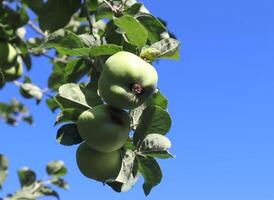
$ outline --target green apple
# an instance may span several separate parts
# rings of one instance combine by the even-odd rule
[[[119,173],[121,168],[122,158],[120,150],[118,150],[111,152],[107,153],[99,152],[91,148],[84,142],[78,147],[76,155],[77,164],[82,174],[89,178],[102,182],[104,182],[110,179],[114,179],[117,177]]]
[[[94,149],[101,152],[110,152],[121,148],[125,143],[128,138],[128,136],[130,129],[130,119],[128,113],[124,110],[113,108],[107,105],[100,105],[93,108],[83,112],[79,117],[77,121],[77,125],[80,136],[84,139],[89,146]]]
[[[12,81],[16,80],[22,76],[23,70],[23,65],[21,57],[18,57],[17,59],[17,63],[14,64],[14,66],[8,68],[3,70],[4,78],[5,76],[5,81],[11,82]]]
[[[144,103],[148,98],[150,98],[155,91],[157,87],[158,76],[156,71],[153,66],[134,54],[122,51],[115,54],[108,59],[105,64],[102,72],[99,79],[98,84],[99,93],[106,103],[114,107],[122,109],[132,109],[137,107]]]
[[[14,65],[14,64],[16,61],[17,53],[14,47],[10,44],[6,42],[0,42],[0,67],[4,69]]]

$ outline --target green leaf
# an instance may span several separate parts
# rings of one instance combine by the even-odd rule
[[[69,109],[65,109],[59,113],[57,117],[54,125],[55,125],[65,122],[70,121],[75,122],[79,119],[78,118],[83,111],[79,109],[75,109],[71,108]]]
[[[120,51],[122,51],[122,48],[119,46],[112,44],[104,44],[106,45],[102,45],[94,48],[91,48],[89,54],[91,57],[95,57],[105,55],[112,55]]]
[[[0,189],[2,189],[2,186],[7,177],[8,171],[8,161],[6,157],[2,154],[0,154]]]
[[[50,182],[54,185],[60,188],[64,189],[68,189],[69,187],[68,183],[63,179],[59,177],[52,177],[54,178],[50,179]]]
[[[162,135],[158,134],[148,134],[141,143],[139,148],[142,153],[145,153],[151,151],[166,151],[171,147],[171,143],[168,138]]]
[[[112,44],[107,44],[103,45],[91,48],[79,48],[71,49],[59,47],[56,48],[59,53],[63,55],[74,56],[87,56],[96,57],[104,55],[112,55],[122,50],[123,49],[119,46]]]
[[[139,123],[140,118],[144,110],[144,108],[145,110],[147,106],[146,104],[142,104],[142,105],[134,109],[130,110],[131,123],[131,127],[133,130],[137,130],[136,129]]]
[[[138,162],[138,168],[139,172],[143,175],[144,179],[143,189],[146,196],[151,192],[151,189],[160,183],[162,178],[162,174],[161,169],[157,162],[154,158],[138,156],[137,158]]]
[[[9,32],[11,28],[12,29],[15,30],[23,26],[27,23],[29,19],[25,9],[24,7],[17,7],[16,10],[9,8],[11,7],[5,6],[1,6],[0,9],[0,23],[4,25],[4,26],[5,27],[1,26],[5,29],[4,32],[7,31]]]
[[[20,183],[22,188],[25,187],[26,187],[30,186],[34,184],[36,180],[36,176],[35,172],[26,167],[24,167],[19,170],[18,171],[18,175]]]
[[[46,101],[46,103],[49,109],[53,112],[59,107],[58,103],[56,102],[55,98],[48,98]]]
[[[151,100],[150,104],[152,105],[156,105],[159,106],[164,109],[167,109],[168,104],[168,100],[167,99],[160,91],[159,89],[156,94],[154,94],[152,99]]]
[[[135,157],[136,157],[135,153],[131,150],[126,150],[123,155],[122,164],[121,169],[116,179],[112,180],[108,180],[107,183],[114,191],[119,192],[125,192],[132,188],[137,181],[138,179],[136,166],[136,162]]]
[[[114,24],[119,27],[122,31],[124,31],[130,43],[140,48],[144,46],[145,46],[146,42],[147,42],[148,34],[145,28],[134,18],[130,16],[126,16],[126,15],[119,18],[114,19]]]
[[[90,108],[91,108],[88,104],[86,100],[86,98],[82,90],[79,86],[79,85],[72,83],[62,85],[59,89],[59,92],[57,96],[56,95],[56,99],[63,109],[69,108],[73,108],[77,109],[86,110]]]
[[[90,47],[99,46],[100,44],[100,40],[98,40],[92,35],[85,33],[87,34],[82,34],[77,36],[82,40],[82,42],[86,45],[84,46]]]
[[[100,3],[96,9],[95,18],[96,16],[96,21],[100,20],[101,19],[112,19],[114,13],[113,12],[109,6],[104,2],[101,3],[101,5]]]
[[[56,160],[58,161],[52,161],[47,164],[46,169],[48,175],[57,177],[64,176],[67,174],[67,168],[65,166],[63,161],[62,161]]]
[[[156,133],[164,135],[170,130],[171,124],[171,119],[167,111],[166,111],[160,107],[155,105],[151,105],[144,110],[141,116],[140,121],[134,134],[133,138],[134,144],[137,144],[143,140],[146,136],[147,135],[151,133]]]
[[[168,102],[167,100],[160,91],[158,88],[157,93],[153,94],[152,98],[148,100],[145,103],[138,107],[134,109],[130,110],[131,122],[131,126],[134,131],[137,127],[139,123],[140,117],[142,114],[143,110],[145,110],[148,106],[153,105],[159,106],[160,107],[164,109],[166,109],[168,104]]]
[[[56,138],[58,143],[63,144],[61,145],[69,146],[81,143],[83,140],[80,136],[78,132],[77,126],[78,125],[70,123],[72,124],[67,124],[62,126],[62,127],[58,129]]]
[[[20,190],[16,192],[16,193],[12,195],[12,200],[36,200],[36,198],[35,194],[31,193],[31,191],[26,189],[22,189],[24,190]]]
[[[161,40],[161,33],[162,33],[166,31],[166,27],[162,24],[160,20],[159,20],[155,17],[149,14],[142,13],[136,17],[139,22],[145,27],[148,33],[148,40],[152,43],[156,42],[160,40]]]
[[[58,199],[60,199],[58,193],[51,188],[47,186],[43,185],[33,194],[37,197],[35,198],[37,198],[45,196],[52,196]]]
[[[37,14],[38,14],[40,9],[42,8],[43,4],[43,0],[23,0],[23,4],[24,3]]]
[[[24,95],[27,96],[29,95],[30,97],[34,97],[38,102],[42,100],[43,94],[43,92],[38,86],[31,83],[22,83],[24,84],[20,84],[20,88],[23,92]]]
[[[90,62],[87,61],[89,60],[79,59],[73,59],[68,62],[64,70],[65,71],[65,75],[67,82],[77,82],[85,76],[89,71],[91,66],[90,67]]]
[[[143,5],[143,3],[136,3],[134,4],[125,11],[126,14],[134,16],[139,13],[140,10]]]
[[[61,109],[72,108],[86,110],[92,107],[94,107],[103,103],[101,98],[98,96],[96,88],[90,88],[88,84],[85,88],[83,88],[76,84],[69,83],[69,84],[62,85],[59,89],[59,93],[56,97],[56,99],[60,105]]]
[[[39,9],[39,15],[38,13],[39,19],[39,25],[42,30],[48,30],[52,32],[58,29],[62,28],[68,24],[73,14],[80,8],[81,4],[81,0],[48,0],[43,6],[43,7]]]
[[[5,83],[5,79],[4,75],[0,70],[0,89],[2,89],[4,87]]]
[[[123,37],[120,30],[118,30],[118,29],[115,25],[113,20],[110,20],[106,25],[105,31],[105,35],[106,41],[107,43],[112,44],[121,45],[123,40]]]
[[[33,49],[34,52],[39,51],[44,48],[55,48],[59,47],[64,48],[69,48],[73,49],[74,48],[84,48],[84,45],[82,39],[71,31],[65,29],[61,29],[59,30],[54,32],[47,37],[45,41],[40,47]]]
[[[179,58],[179,41],[172,38],[167,38],[153,44],[149,47],[147,48],[143,48],[140,56],[144,59],[150,61],[152,61],[158,58],[166,58],[178,60]]]
[[[168,151],[171,146],[171,143],[168,138],[162,135],[158,134],[148,134],[144,139],[140,145],[139,147],[139,151],[147,156],[160,158],[164,159],[168,158],[173,157]]]

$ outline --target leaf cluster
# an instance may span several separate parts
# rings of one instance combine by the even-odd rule
[[[79,144],[82,140],[78,133],[76,122],[81,112],[104,103],[98,93],[98,79],[108,57],[120,51],[126,51],[136,54],[151,64],[162,58],[179,60],[179,42],[167,28],[167,24],[161,19],[150,13],[143,4],[135,0],[34,0],[10,1],[0,1],[0,40],[8,42],[16,48],[23,59],[26,70],[33,68],[31,60],[34,56],[43,56],[48,58],[53,70],[49,76],[47,86],[42,89],[24,74],[21,81],[14,82],[18,87],[21,95],[25,98],[34,98],[38,104],[45,97],[47,106],[53,111],[59,110],[56,120],[55,125],[63,124],[57,131],[57,141],[61,144],[68,146]],[[167,110],[168,102],[167,98],[159,90],[152,98],[136,109],[128,111],[131,117],[131,124],[132,134],[123,148],[123,164],[119,175],[115,180],[111,180],[105,183],[118,192],[126,191],[134,185],[141,174],[144,178],[143,190],[147,196],[153,187],[160,183],[162,177],[162,173],[156,159],[173,158],[169,151],[171,143],[166,136],[171,127],[171,118]],[[18,121],[16,115],[18,111],[18,107],[0,104],[0,115],[7,123],[10,118],[16,119],[14,123]],[[29,39],[19,34],[20,30],[28,25],[37,34]],[[6,82],[0,69],[0,84],[3,89]],[[35,14],[34,19],[29,16],[29,9]],[[44,193],[50,193],[46,188]]]

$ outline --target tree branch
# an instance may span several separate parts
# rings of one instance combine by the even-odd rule
[[[93,26],[91,21],[90,14],[88,9],[88,5],[87,0],[84,0],[84,5],[86,13],[86,17],[89,24],[90,31],[93,36]]]
[[[34,24],[35,23],[30,20],[28,22],[28,25],[36,32],[44,37],[48,36],[39,28],[39,27]]]

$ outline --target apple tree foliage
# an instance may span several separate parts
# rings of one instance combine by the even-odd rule
[[[78,132],[76,121],[81,113],[95,106],[104,104],[98,93],[98,81],[105,62],[112,55],[121,51],[127,51],[135,54],[151,64],[160,59],[179,59],[179,42],[173,34],[166,27],[166,22],[150,13],[144,5],[136,0],[4,0],[0,0],[0,41],[10,42],[22,58],[24,65],[24,72],[21,78],[12,82],[6,81],[4,73],[0,70],[0,87],[5,91],[5,84],[16,84],[21,95],[27,99],[35,99],[37,104],[44,100],[52,112],[58,111],[55,123],[58,127],[56,141],[65,146],[78,145],[83,141]],[[163,174],[156,159],[165,159],[174,157],[168,152],[172,144],[166,136],[171,127],[171,118],[167,110],[168,101],[159,88],[157,92],[141,106],[128,111],[131,118],[131,131],[128,140],[123,147],[123,155],[122,166],[119,174],[114,180],[110,180],[104,183],[117,192],[124,192],[131,189],[141,175],[144,179],[143,189],[147,196],[153,187],[160,183]],[[52,195],[58,197],[58,194],[45,184],[50,183],[64,188],[68,185],[60,178],[60,174],[55,175],[55,169],[51,170],[51,166],[58,166],[58,162],[47,166],[47,172],[54,177],[46,181],[36,181],[35,173],[26,167],[18,171],[19,178],[22,186],[21,190],[10,196],[19,199],[18,195],[33,195],[29,199],[35,199],[44,195]],[[14,98],[9,102],[0,102],[0,119],[11,125],[15,125],[21,121],[32,123],[33,119],[27,107]],[[52,71],[48,78],[48,86],[37,86],[26,73],[34,67],[40,67],[32,64],[32,57],[46,57],[52,67]],[[7,167],[3,154],[0,163],[0,186],[5,179]],[[26,37],[23,32],[33,29],[32,37]]]

